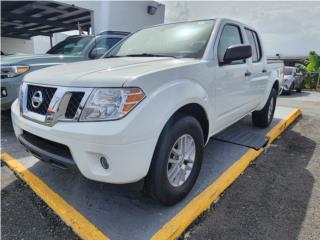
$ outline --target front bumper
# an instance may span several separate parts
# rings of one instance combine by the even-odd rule
[[[98,181],[112,183],[127,183],[137,181],[145,177],[148,171],[157,139],[151,136],[150,138],[138,141],[134,140],[130,125],[126,121],[98,122],[58,122],[52,127],[44,125],[28,120],[20,115],[18,99],[12,105],[11,111],[14,130],[18,140],[25,131],[41,138],[65,145],[69,148],[75,164],[83,175],[87,178]],[[109,167],[108,169],[103,168],[100,161],[101,157],[107,159]]]
[[[283,79],[280,85],[280,88],[281,92],[285,92],[289,91],[293,83],[293,79],[291,78],[287,78]]]
[[[19,89],[20,86],[22,82],[23,76],[24,75],[19,75],[19,76],[12,78],[5,78],[1,79],[1,90],[5,89],[6,93],[6,96],[2,96],[1,94],[1,109],[2,111],[10,109],[11,105],[16,98],[18,97]]]

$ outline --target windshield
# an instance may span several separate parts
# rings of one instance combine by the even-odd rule
[[[89,43],[94,37],[92,36],[88,36],[82,37],[84,36],[79,36],[75,37],[70,37],[59,43],[52,48],[46,53],[51,54],[57,54],[76,55],[80,55],[83,50]]]
[[[204,20],[200,21],[188,22],[162,25],[144,29],[137,32],[115,46],[105,57],[138,56],[165,56],[180,57],[201,58],[204,52],[215,22],[214,20]]]
[[[284,71],[284,75],[292,75],[293,73],[293,68],[285,68]]]

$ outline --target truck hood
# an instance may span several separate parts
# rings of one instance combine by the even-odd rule
[[[180,59],[157,57],[123,57],[119,58],[110,58],[86,61],[61,65],[47,68],[32,72],[26,75],[24,79],[25,82],[47,85],[78,87],[121,87],[128,81],[130,81],[147,74],[183,65],[193,64],[193,63],[201,61],[196,59]]]
[[[74,59],[82,58],[79,56],[65,55],[49,54],[13,54],[15,55],[1,56],[1,65],[33,65],[51,63],[59,63],[68,62]]]

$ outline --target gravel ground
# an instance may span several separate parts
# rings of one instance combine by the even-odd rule
[[[304,92],[305,93],[279,98],[279,105],[302,108],[303,117],[290,128],[266,150],[225,193],[216,205],[200,217],[187,231],[182,238],[191,239],[313,239],[319,239],[320,233],[320,158],[320,94]],[[2,239],[8,240],[19,239],[31,240],[44,239],[48,240],[55,239],[78,239],[69,227],[64,224],[27,186],[18,179],[14,175],[6,166],[1,166],[1,173],[1,223]],[[3,115],[1,134],[12,131],[11,126],[7,124],[9,116]]]

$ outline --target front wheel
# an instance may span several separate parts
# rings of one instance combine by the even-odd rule
[[[166,205],[172,205],[176,203],[186,196],[191,190],[198,176],[201,166],[204,143],[203,132],[200,124],[194,117],[185,115],[179,115],[168,122],[162,132],[158,141],[151,164],[149,172],[146,178],[145,185],[147,192],[155,199]]]
[[[253,123],[255,126],[264,128],[269,126],[272,121],[276,105],[277,96],[276,89],[273,88],[270,94],[267,102],[263,109],[259,111],[254,111],[252,114],[252,119]]]

